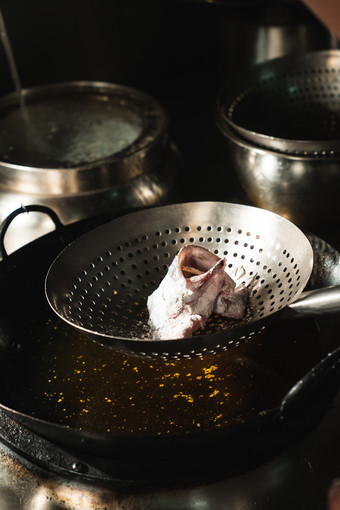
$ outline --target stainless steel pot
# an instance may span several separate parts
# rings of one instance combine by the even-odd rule
[[[327,157],[307,157],[290,155],[260,148],[243,139],[225,124],[222,131],[228,142],[228,155],[229,161],[225,163],[227,169],[224,182],[228,183],[228,172],[236,172],[242,186],[252,203],[259,207],[267,209],[277,213],[304,227],[331,226],[337,225],[339,212],[340,162],[339,156]]]
[[[167,114],[156,99],[135,89],[115,84],[92,82],[70,82],[55,84],[23,90],[24,108],[20,107],[16,93],[6,96],[0,100],[0,221],[21,204],[30,204],[38,202],[55,210],[65,224],[98,214],[135,208],[141,206],[165,203],[174,191],[177,173],[181,163],[179,154],[167,136]],[[7,236],[6,247],[9,252],[52,229],[52,223],[46,216],[35,213],[34,221],[23,218],[18,221],[15,237]]]
[[[236,73],[248,70],[252,66],[275,58],[322,49],[337,48],[339,43],[333,35],[316,19],[310,13],[299,0],[252,1],[244,2],[234,0],[234,5],[240,8],[232,10],[225,9],[218,18],[217,29],[217,36],[219,40],[219,58],[220,72],[225,79],[229,79]],[[217,2],[212,3],[229,3],[221,1]]]

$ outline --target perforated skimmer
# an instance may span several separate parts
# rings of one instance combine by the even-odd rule
[[[114,220],[85,234],[65,248],[52,264],[46,277],[45,288],[48,301],[55,312],[65,321],[91,339],[122,353],[145,357],[156,357],[165,359],[198,356],[227,349],[250,338],[263,328],[267,320],[299,297],[309,278],[313,265],[313,253],[309,241],[299,229],[289,221],[271,212],[253,207],[219,202],[195,202],[158,207],[136,212]],[[147,298],[159,284],[180,248],[187,244],[193,244],[203,246],[221,257],[226,257],[229,271],[243,265],[245,272],[243,282],[251,287],[246,318],[239,323],[213,316],[203,332],[186,339],[151,340],[148,324]]]

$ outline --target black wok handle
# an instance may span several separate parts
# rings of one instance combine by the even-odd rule
[[[41,212],[46,214],[50,217],[54,224],[57,231],[64,226],[57,215],[53,210],[46,206],[40,205],[28,205],[26,206],[22,205],[21,207],[15,210],[7,216],[0,226],[0,260],[4,260],[8,255],[4,246],[4,241],[5,235],[8,229],[14,218],[21,214],[25,213],[34,212]]]
[[[295,385],[282,400],[280,408],[280,418],[293,427],[306,412],[306,406],[313,410],[314,414],[318,414],[318,409],[323,409],[326,402],[333,398],[336,392],[339,388],[340,376],[340,346],[324,358],[314,367],[299,381]]]

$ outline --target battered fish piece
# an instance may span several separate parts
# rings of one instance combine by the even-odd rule
[[[149,323],[152,330],[154,339],[170,339],[190,337],[197,330],[204,327],[207,320],[213,311],[227,317],[239,318],[243,307],[244,314],[246,293],[242,292],[235,292],[235,281],[226,273],[226,260],[217,256],[205,248],[193,245],[189,245],[181,249],[170,266],[166,275],[158,287],[149,297],[147,303],[149,314]]]

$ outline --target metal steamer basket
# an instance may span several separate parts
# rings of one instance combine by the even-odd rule
[[[46,292],[49,303],[59,316],[86,336],[117,351],[143,357],[157,357],[165,359],[199,356],[228,349],[250,338],[264,327],[269,317],[278,317],[276,313],[291,305],[286,312],[291,315],[293,306],[299,311],[311,313],[306,299],[293,303],[301,294],[310,276],[313,265],[313,251],[307,238],[293,223],[271,212],[248,206],[216,202],[195,202],[161,207],[130,214],[106,224],[86,234],[67,247],[56,259],[50,268],[46,280]],[[245,269],[244,284],[250,287],[250,295],[246,317],[240,322],[231,323],[218,317],[197,335],[186,339],[152,340],[148,326],[147,298],[158,285],[181,246],[186,244],[198,244],[227,259],[229,270],[241,266]],[[308,298],[312,303],[312,313],[338,310],[339,292],[335,286],[325,304],[313,296]]]
[[[340,154],[340,50],[323,50],[303,53],[297,56],[282,57],[257,65],[226,83],[222,88],[218,98],[217,121],[222,133],[227,125],[243,138],[256,146],[293,155],[329,157]]]

